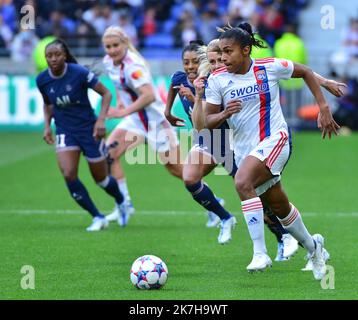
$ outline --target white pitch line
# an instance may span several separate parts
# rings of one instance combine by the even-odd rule
[[[4,213],[15,214],[23,215],[40,214],[83,214],[87,212],[83,210],[64,210],[54,209],[55,210],[37,209],[39,210],[33,209],[28,210],[26,209],[11,209],[7,210],[3,209],[0,209],[0,214]],[[187,215],[201,213],[204,211],[136,211],[136,214],[145,215]],[[107,210],[104,210],[104,213],[107,213]]]
[[[6,213],[11,214],[27,215],[38,214],[83,214],[87,212],[80,210],[72,210],[56,209],[52,210],[44,209],[10,209],[8,210],[4,209],[0,209],[0,214]],[[203,211],[174,211],[176,210],[170,211],[154,211],[156,210],[148,211],[145,210],[141,211],[136,211],[136,214],[141,215],[187,215],[200,214],[205,212]],[[358,212],[335,212],[327,213],[307,212],[303,212],[302,215],[307,217],[312,216],[312,217],[319,216],[326,216],[345,217],[349,217],[358,218]],[[233,214],[238,215],[243,214],[240,212],[232,212]]]

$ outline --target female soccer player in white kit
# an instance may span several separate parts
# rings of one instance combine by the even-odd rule
[[[323,138],[327,135],[336,134],[339,127],[333,118],[329,107],[321,91],[319,84],[311,70],[305,66],[287,60],[272,58],[252,60],[250,56],[252,45],[261,46],[260,42],[255,39],[250,24],[244,23],[235,28],[227,27],[220,37],[220,45],[222,52],[222,60],[227,67],[209,77],[206,91],[206,104],[205,115],[206,127],[214,128],[224,121],[228,121],[229,125],[233,130],[233,140],[235,156],[235,160],[239,169],[235,177],[235,185],[241,199],[242,210],[254,245],[254,253],[252,261],[247,267],[248,271],[261,270],[271,265],[271,260],[267,254],[264,238],[263,209],[262,202],[266,203],[280,220],[282,224],[308,251],[308,257],[312,262],[314,279],[322,279],[326,271],[325,259],[324,238],[319,234],[311,235],[306,228],[299,212],[286,196],[280,181],[280,175],[289,158],[290,148],[288,128],[281,110],[278,83],[280,79],[287,79],[292,77],[303,78],[314,96],[320,108],[318,124],[322,131]],[[227,105],[235,99],[240,103]],[[222,112],[220,108],[222,104],[225,108]]]
[[[174,130],[164,116],[164,105],[154,87],[149,69],[144,59],[134,47],[128,37],[120,27],[113,26],[106,29],[102,38],[104,47],[107,54],[103,59],[103,63],[109,76],[116,88],[118,104],[116,108],[109,108],[108,117],[113,118],[123,118],[107,139],[107,146],[117,142],[117,146],[109,150],[111,158],[115,160],[111,166],[111,174],[117,179],[120,189],[125,197],[129,211],[132,207],[124,173],[121,167],[119,159],[126,151],[145,141],[158,153],[160,158],[170,173],[178,178],[182,178],[182,166],[179,160],[180,155],[178,139]],[[106,217],[109,222],[118,219],[119,225],[127,225],[128,215],[120,216],[117,211]]]

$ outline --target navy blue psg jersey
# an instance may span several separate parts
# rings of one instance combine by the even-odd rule
[[[185,72],[179,71],[178,71],[173,74],[171,81],[173,87],[178,87],[181,85],[190,89],[194,96],[195,96],[195,90],[194,86],[190,83]],[[179,96],[184,109],[190,120],[192,122],[191,116],[194,103],[189,100],[185,97],[182,97],[180,94]]]
[[[53,75],[49,68],[39,74],[36,79],[37,86],[43,96],[47,98],[53,106],[53,115],[55,122],[57,131],[72,132],[76,132],[86,130],[92,130],[94,124],[96,120],[96,116],[89,101],[87,92],[88,88],[92,88],[98,83],[98,79],[94,74],[84,67],[77,64],[68,63],[62,76],[57,77]]]

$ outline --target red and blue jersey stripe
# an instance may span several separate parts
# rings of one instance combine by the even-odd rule
[[[259,66],[254,66],[254,72],[257,84],[259,85],[259,88],[263,88],[263,84],[267,84],[266,85],[267,90],[259,92],[260,104],[260,118],[259,122],[260,134],[260,141],[264,140],[267,137],[271,135],[270,128],[270,119],[271,101],[271,97],[269,89],[268,80],[267,74],[265,66]]]
[[[147,113],[145,109],[145,108],[137,112],[144,127],[147,132],[149,131],[149,122]],[[138,96],[135,91],[128,87],[125,83],[125,78],[121,76],[120,79],[120,81],[124,89],[130,96],[133,102],[137,100]],[[121,70],[123,74],[123,72],[124,65],[122,62],[121,66]]]

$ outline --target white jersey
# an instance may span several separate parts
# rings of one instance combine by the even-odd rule
[[[112,59],[107,55],[103,58],[103,63],[106,69],[108,75],[114,84],[119,93],[120,98],[125,107],[127,107],[137,99],[139,95],[139,89],[142,85],[149,84],[154,85],[148,67],[140,60],[136,54],[128,50],[121,64],[119,65],[114,65]],[[165,105],[160,98],[158,93],[155,90],[155,101],[138,112],[129,115],[135,123],[142,123],[148,132],[148,126],[150,122],[161,122],[164,118]]]
[[[268,58],[264,59],[253,59],[249,71],[245,74],[238,74],[228,73],[225,67],[219,69],[211,75],[208,80],[208,85],[205,90],[206,100],[208,103],[226,106],[229,101],[238,99],[242,101],[242,111],[231,116],[227,121],[229,125],[233,130],[233,141],[235,154],[241,158],[245,157],[264,139],[281,131],[287,132],[288,128],[281,109],[279,91],[279,79],[289,79],[292,75],[294,67],[292,61],[274,58]]]

